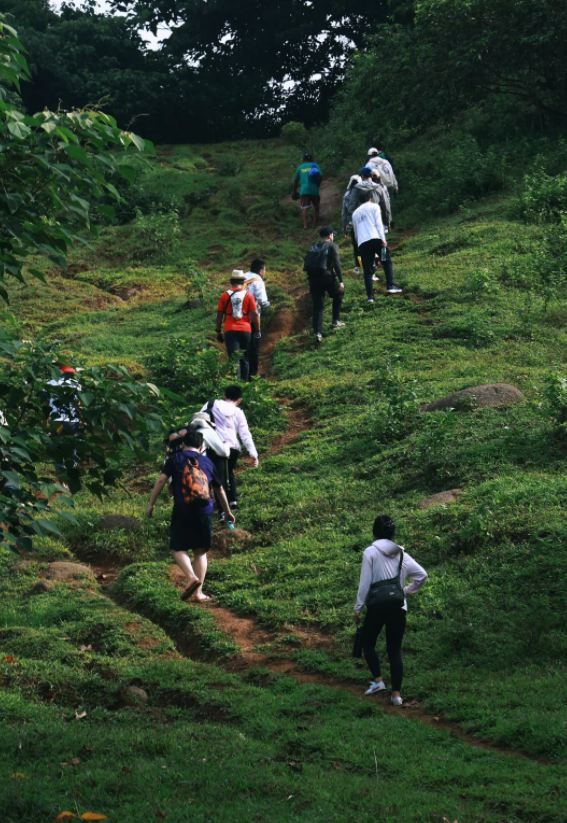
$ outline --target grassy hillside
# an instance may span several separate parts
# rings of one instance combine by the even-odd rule
[[[164,497],[152,521],[142,521],[145,503],[160,460],[160,443],[145,464],[127,467],[123,489],[102,503],[83,493],[77,497],[78,525],[66,525],[64,540],[41,538],[31,558],[3,557],[0,645],[0,696],[7,730],[0,740],[1,810],[7,821],[52,819],[62,810],[103,812],[110,820],[366,820],[379,814],[384,820],[560,820],[565,778],[565,597],[563,593],[564,403],[560,386],[563,306],[556,291],[539,292],[533,248],[543,248],[544,227],[522,220],[514,191],[504,191],[445,218],[425,219],[410,232],[398,218],[393,261],[405,294],[366,305],[361,277],[348,273],[344,309],[345,327],[314,348],[305,311],[302,255],[312,236],[300,230],[295,207],[286,197],[297,153],[276,141],[162,149],[125,200],[122,225],[103,228],[91,247],[76,249],[66,271],[48,271],[47,283],[20,288],[12,303],[13,325],[55,339],[82,363],[118,362],[183,396],[165,407],[173,423],[183,420],[232,374],[212,340],[215,300],[230,271],[262,253],[268,261],[272,335],[286,333],[275,349],[269,382],[258,380],[247,391],[247,412],[262,445],[260,469],[243,471],[239,525],[252,535],[225,554],[213,554],[208,583],[216,608],[181,605],[168,571],[167,532],[169,504]],[[351,616],[362,548],[369,544],[372,519],[385,510],[399,522],[398,538],[429,572],[427,587],[411,602],[405,646],[407,708],[393,715],[380,700],[361,699],[367,672],[350,658]],[[526,399],[509,408],[423,412],[421,406],[455,390],[486,383],[512,383]],[[50,561],[80,559],[117,582],[111,587],[90,577],[64,582],[46,580]],[[222,608],[257,619],[255,652],[247,655]],[[138,530],[104,531],[100,518],[111,511],[139,519]],[[423,509],[419,502],[437,492],[457,488],[462,492],[455,502]],[[343,240],[344,269],[351,269],[350,244]],[[341,193],[327,188],[329,209]],[[127,691],[132,686],[145,689],[147,700]]]

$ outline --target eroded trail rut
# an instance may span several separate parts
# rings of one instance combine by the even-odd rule
[[[543,759],[481,740],[465,732],[456,724],[423,711],[416,700],[407,701],[401,709],[393,707],[388,703],[387,693],[366,697],[363,692],[368,673],[361,670],[359,681],[331,677],[304,670],[293,657],[293,650],[299,648],[318,648],[334,650],[337,657],[346,653],[337,647],[334,638],[310,628],[306,630],[296,626],[285,626],[277,633],[260,625],[254,617],[239,615],[212,600],[203,605],[213,616],[219,629],[234,642],[239,651],[233,658],[216,662],[235,674],[254,667],[262,667],[275,674],[291,677],[300,684],[311,684],[350,693],[362,702],[370,702],[382,712],[408,718],[456,738],[473,747],[506,756],[546,763]],[[269,377],[274,350],[280,340],[299,333],[306,327],[309,311],[309,297],[306,289],[296,288],[290,293],[294,303],[293,308],[285,308],[273,317],[264,341],[261,361],[262,373]],[[287,422],[286,430],[273,439],[268,454],[276,454],[298,439],[311,424],[306,410],[285,405],[283,400]],[[113,600],[112,585],[121,569],[99,565],[92,565],[102,592]],[[181,654],[194,660],[202,657],[196,638],[173,634],[166,630]],[[173,566],[171,581],[181,591],[185,585],[182,574]],[[130,605],[117,600],[117,604],[137,615]]]

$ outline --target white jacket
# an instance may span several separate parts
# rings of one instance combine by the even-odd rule
[[[254,458],[259,457],[243,411],[233,402],[222,399],[215,400],[212,411],[217,433],[230,447],[239,451],[242,449],[238,440],[241,440],[249,455]],[[205,404],[200,411],[205,412],[207,408],[207,404]]]
[[[392,166],[389,161],[378,156],[374,156],[367,158],[365,165],[368,167],[376,170],[380,176],[382,182],[387,188],[392,189],[396,192],[398,191],[398,183]]]
[[[355,611],[361,611],[365,604],[372,583],[397,577],[401,547],[392,541],[384,538],[376,541],[364,550],[359,585],[355,607]],[[412,594],[419,590],[428,576],[425,570],[404,550],[404,555],[400,577],[402,587],[405,595]],[[407,598],[404,602],[403,610],[407,610]],[[407,578],[412,581],[406,586]]]
[[[381,209],[376,203],[369,201],[358,207],[353,213],[351,219],[357,245],[360,247],[365,241],[380,239],[386,245],[386,236],[382,219]]]
[[[247,290],[255,299],[258,311],[260,312],[262,308],[266,308],[270,305],[265,284],[263,279],[259,274],[252,272],[248,272],[246,275],[246,286]]]

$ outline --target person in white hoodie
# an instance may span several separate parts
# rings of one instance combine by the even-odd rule
[[[373,528],[374,542],[364,550],[358,591],[354,611],[355,622],[360,623],[362,609],[367,606],[363,627],[363,652],[372,675],[369,687],[364,694],[371,695],[387,689],[382,676],[380,661],[375,648],[379,634],[385,625],[386,631],[386,643],[391,675],[391,704],[402,706],[401,688],[403,676],[403,665],[401,648],[406,624],[407,596],[416,593],[427,579],[427,573],[401,546],[394,542],[395,524],[389,516],[381,515],[375,518]],[[392,602],[377,605],[372,602],[378,590],[392,597]]]
[[[220,477],[221,483],[225,489],[232,510],[237,507],[237,487],[235,475],[235,470],[241,449],[240,440],[253,461],[253,466],[257,467],[259,463],[258,454],[244,413],[240,407],[242,400],[242,389],[237,385],[231,385],[224,390],[224,399],[211,401],[205,404],[201,410],[210,416],[215,426],[217,434],[229,449],[229,458],[212,457]]]
[[[258,313],[270,306],[265,284],[266,268],[266,262],[261,258],[255,258],[250,265],[250,269],[245,275],[245,287],[249,293],[254,297]],[[258,375],[260,353],[261,337],[257,335],[252,335],[249,352],[249,378]]]

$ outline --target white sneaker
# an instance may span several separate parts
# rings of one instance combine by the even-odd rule
[[[322,334],[319,333],[315,335],[315,340],[316,344],[320,344],[322,342],[323,338]]]
[[[353,271],[353,273],[358,275],[359,274],[361,273],[361,269],[357,266],[355,266],[352,271]]]
[[[403,702],[401,696],[392,696],[390,699],[390,703],[394,706],[402,706]]]
[[[398,294],[403,292],[402,288],[398,286],[394,286],[392,287],[387,289],[387,293],[390,294]]]
[[[341,328],[345,326],[346,325],[345,322],[339,320],[333,323],[332,324],[332,328],[335,329]]]
[[[371,695],[378,692],[382,691],[386,689],[386,684],[382,681],[370,681],[369,688],[365,691],[365,695]]]
[[[379,278],[380,279],[376,274],[373,274],[372,279],[375,282],[379,282]]]
[[[367,301],[367,303],[372,304],[374,303],[374,299],[372,298],[368,298]]]

